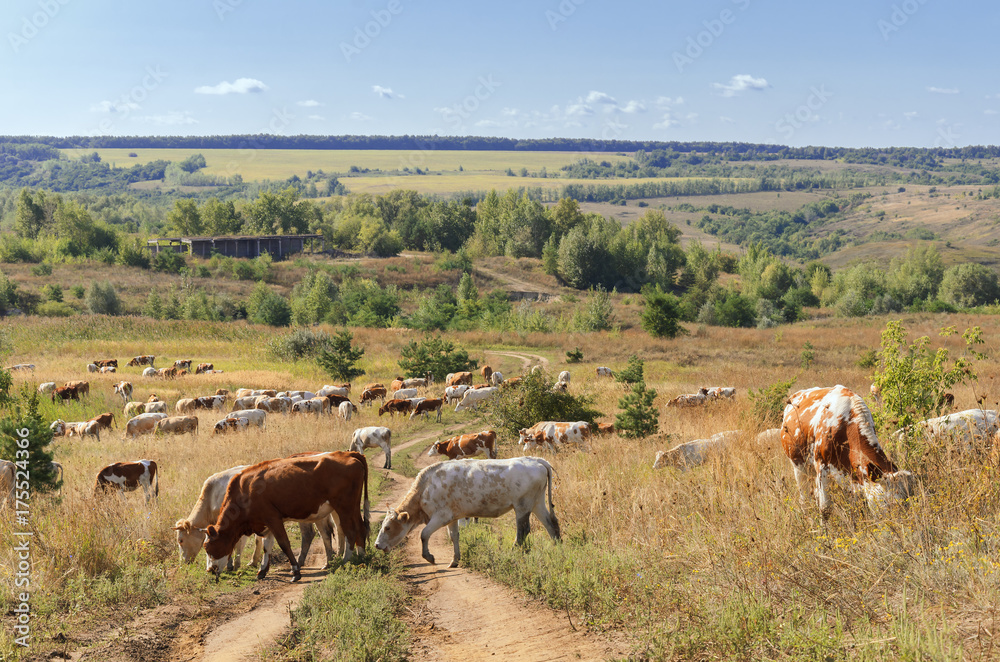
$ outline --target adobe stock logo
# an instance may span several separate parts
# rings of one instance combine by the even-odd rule
[[[684,73],[684,68],[692,64],[706,52],[725,31],[726,27],[736,22],[738,14],[729,9],[723,9],[716,18],[705,20],[701,24],[706,28],[691,36],[687,36],[686,47],[681,51],[674,51],[671,56],[679,73]],[[741,11],[745,11],[751,4],[751,0],[731,0]]]
[[[383,29],[387,28],[391,23],[394,17],[400,14],[403,8],[399,0],[390,0],[385,9],[370,12],[372,20],[365,23],[363,27],[359,26],[355,28],[353,40],[349,43],[342,40],[339,46],[347,62],[350,62],[352,58],[360,54],[366,48],[381,34]]]
[[[39,0],[37,5],[40,9],[29,16],[22,17],[22,24],[20,33],[8,32],[8,40],[15,54],[32,39],[39,34],[70,0]]]
[[[775,123],[775,129],[780,133],[786,141],[790,141],[797,130],[808,124],[819,120],[817,113],[829,100],[834,95],[821,84],[818,88],[814,86],[810,88],[810,92],[805,102],[796,108],[793,112],[785,114],[783,118]]]

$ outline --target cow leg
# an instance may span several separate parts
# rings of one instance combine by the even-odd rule
[[[254,536],[255,539],[254,544],[254,552],[252,558],[252,565],[259,565],[261,564],[264,551],[264,544],[265,538],[262,536]]]
[[[824,467],[817,472],[816,481],[816,494],[822,520],[825,522],[829,516],[831,507],[828,492],[830,486],[831,478],[827,467]]]
[[[543,525],[550,536],[555,541],[561,541],[560,524],[552,511],[551,513],[545,505],[544,495],[537,501],[533,511],[535,515]]]
[[[454,520],[448,526],[449,534],[453,544],[454,553],[453,560],[449,566],[451,568],[457,568],[459,564],[460,558],[459,531],[458,521]]]
[[[530,511],[526,511],[522,513],[515,511],[516,517],[516,545],[523,545],[526,538],[530,531]]]
[[[292,567],[292,582],[298,582],[301,578],[300,565],[296,562],[296,558],[292,551],[289,540],[282,521],[279,516],[276,520],[275,526],[268,527],[272,532],[280,548],[289,560]],[[258,575],[258,579],[264,578]]]
[[[391,446],[387,445],[383,449],[386,458],[386,462],[383,468],[387,469],[391,469]]]
[[[316,524],[321,536],[324,546],[326,554],[326,563],[324,567],[326,570],[332,566],[334,553],[333,544],[333,539],[334,531],[337,525],[329,515],[327,518]],[[339,540],[343,540],[342,534]]]
[[[339,515],[335,510],[331,515],[338,540],[338,555],[342,557],[347,557],[347,541],[344,529]],[[349,560],[348,556],[345,560]]]
[[[227,565],[227,570],[231,570],[235,568],[238,569],[242,564],[242,553],[249,538],[248,536],[242,536],[238,539],[234,549],[233,554],[230,555],[230,559]]]
[[[450,518],[446,519],[446,517],[437,512],[427,523],[421,533],[422,551],[422,557],[430,563],[435,564],[435,558],[430,552],[428,547],[430,536],[436,531],[446,525],[450,522]],[[456,525],[455,536],[457,540],[457,527]]]
[[[262,579],[267,575],[270,565],[271,550],[275,541],[274,535],[269,532],[263,540],[263,551],[261,557],[257,578]]]
[[[800,506],[804,509],[808,507],[810,489],[809,482],[809,477],[807,473],[805,465],[800,465],[792,463],[795,480],[798,488]]]
[[[301,543],[300,552],[298,558],[298,566],[304,567],[307,556],[313,540],[315,536],[315,531],[311,523],[304,522],[300,522],[299,525],[301,536]]]

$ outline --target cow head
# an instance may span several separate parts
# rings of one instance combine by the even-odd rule
[[[434,443],[431,447],[428,453],[428,456],[434,456],[440,454],[444,454],[441,452],[441,448],[446,442],[439,441]]]
[[[205,540],[206,535],[204,530],[195,528],[189,520],[183,519],[177,521],[173,528],[177,533],[177,542],[181,559],[183,563],[189,563],[193,562]]]
[[[412,517],[408,512],[398,512],[390,508],[387,513],[383,521],[378,535],[375,542],[376,549],[387,552],[399,544],[416,523],[416,518]]]
[[[658,451],[655,457],[653,468],[654,470],[678,465],[679,459],[679,455],[677,452],[669,451]]]

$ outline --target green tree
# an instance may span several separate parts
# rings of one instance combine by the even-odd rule
[[[566,361],[568,364],[579,363],[583,360],[583,354],[579,347],[576,347],[575,349],[566,352]]]
[[[288,326],[291,321],[291,306],[285,298],[274,292],[264,282],[258,282],[249,296],[246,303],[247,315],[248,320],[254,323],[275,326]]]
[[[544,246],[542,252],[542,265],[544,273],[554,276],[559,276],[559,258],[558,243],[555,234],[549,237]]]
[[[164,308],[158,291],[155,288],[150,290],[146,303],[143,310],[143,314],[154,319],[160,320],[165,318]]]
[[[889,293],[904,306],[909,306],[918,301],[928,301],[934,298],[941,283],[945,269],[940,255],[933,245],[911,248],[904,257],[893,258],[887,276],[887,288]]]
[[[124,266],[138,267],[144,269],[149,269],[151,262],[150,252],[148,248],[142,244],[138,236],[129,241],[123,241],[119,248],[118,263]]]
[[[558,203],[549,209],[548,212],[551,222],[552,234],[556,241],[572,229],[584,221],[585,217],[580,209],[578,201],[570,197],[565,197],[560,199]]]
[[[446,340],[439,336],[430,336],[425,338],[420,342],[412,341],[400,351],[402,357],[397,363],[407,377],[422,377],[429,372],[436,381],[443,381],[448,373],[475,370],[478,364],[476,360],[470,359],[466,350],[457,347],[450,341]]]
[[[122,314],[122,307],[121,302],[113,285],[108,281],[99,282],[95,280],[91,285],[86,296],[86,304],[91,313],[95,314],[114,315],[118,315]]]
[[[204,227],[197,204],[194,200],[186,199],[179,199],[175,201],[174,207],[167,215],[166,222],[171,231],[180,235],[189,236],[199,236],[203,234]]]
[[[610,294],[599,284],[596,289],[592,288],[584,311],[576,317],[575,325],[578,330],[591,332],[609,330],[613,328],[615,320],[613,305]]]
[[[620,383],[628,385],[644,382],[644,361],[634,354],[629,357],[626,367],[620,370],[615,373],[615,380]]]
[[[674,338],[687,332],[680,323],[680,303],[677,297],[663,291],[658,285],[652,287],[648,286],[643,289],[643,296],[644,308],[640,315],[641,327],[653,337],[664,338]]]
[[[490,400],[490,409],[487,415],[487,420],[492,427],[505,437],[517,439],[519,429],[530,427],[540,421],[585,421],[591,424],[602,413],[592,408],[594,401],[592,397],[552,391],[553,383],[541,372],[527,374],[516,388],[503,389]]]
[[[60,488],[61,482],[52,466],[53,454],[49,449],[53,436],[48,421],[43,419],[39,412],[39,404],[37,391],[26,383],[18,397],[3,404],[0,410],[0,458],[13,462],[17,465],[18,470],[27,472],[29,484],[32,491],[43,492]],[[27,437],[22,433],[27,432]]]
[[[205,230],[209,234],[215,236],[231,235],[240,233],[242,229],[242,220],[236,210],[233,201],[222,202],[216,198],[209,198],[202,207],[200,211]]]
[[[629,438],[644,438],[656,433],[658,429],[658,411],[654,403],[657,392],[652,389],[647,389],[645,383],[641,381],[632,385],[628,392],[620,399],[618,405],[622,411],[615,416],[615,430],[617,434]]]
[[[782,424],[784,409],[787,403],[789,390],[798,378],[797,374],[788,380],[782,381],[763,387],[758,390],[748,389],[748,397],[751,403],[750,416],[756,426],[766,428],[775,428]]]
[[[358,368],[357,364],[362,358],[365,352],[364,348],[356,348],[352,347],[353,335],[345,329],[331,336],[325,347],[321,348],[317,357],[317,363],[333,380],[350,381],[365,374],[365,370]]]
[[[30,190],[26,188],[22,188],[18,195],[16,210],[14,229],[19,236],[30,239],[36,239],[44,227],[46,218],[45,211],[43,207],[35,202]]]
[[[971,307],[992,303],[1000,297],[1000,288],[996,272],[987,266],[976,263],[963,263],[949,268],[943,275],[938,295],[941,300],[959,307]]]

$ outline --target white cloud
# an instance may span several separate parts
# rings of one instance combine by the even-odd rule
[[[189,111],[172,111],[164,114],[135,117],[138,121],[151,124],[163,126],[170,125],[186,125],[197,124],[198,120],[193,117]]]
[[[675,100],[668,96],[661,96],[657,98],[655,103],[658,108],[664,109],[668,109],[676,105],[680,105],[684,103],[683,97],[678,96]]]
[[[908,111],[903,113],[904,117],[909,120],[915,119],[919,117],[919,115],[917,111]]]
[[[201,86],[194,89],[195,93],[217,95],[234,94],[258,93],[267,90],[269,87],[259,80],[250,78],[240,78],[231,83],[224,81],[214,86]]]
[[[350,114],[349,119],[357,121],[369,121],[373,119],[372,117],[360,112],[356,111]]]
[[[308,100],[298,101],[296,105],[303,107],[320,107],[326,105],[314,100],[310,99]]]
[[[735,119],[732,118],[727,116],[720,116],[720,121],[726,124],[735,124]]]
[[[625,106],[620,108],[622,112],[630,114],[640,112],[646,112],[646,108],[645,105],[638,101],[630,100]]]
[[[515,117],[521,114],[519,110],[514,108],[503,108],[501,114],[505,116]]]
[[[566,115],[575,116],[588,116],[594,114],[594,110],[589,105],[581,103],[568,105],[565,111]]]
[[[984,114],[989,115],[995,115],[999,112],[998,111],[993,109],[986,109],[985,111],[984,109]]]
[[[394,93],[391,88],[383,87],[379,85],[373,85],[372,90],[381,98],[387,99],[398,98],[405,98],[402,94]]]
[[[614,106],[617,105],[617,101],[611,96],[599,91],[591,91],[586,98],[586,103],[591,104],[605,104]]]
[[[926,88],[928,92],[939,94],[947,94],[951,95],[955,94],[959,94],[959,90],[956,88],[941,88],[930,86]]]
[[[323,116],[314,114],[315,115],[308,115],[307,118],[311,120],[319,121],[323,121],[326,119]]]
[[[653,128],[656,129],[668,129],[680,125],[680,121],[674,117],[674,113],[668,112],[663,115],[661,122],[654,123]]]
[[[883,123],[883,127],[888,130],[897,130],[901,128],[900,124],[894,120],[889,120]],[[818,115],[817,118],[818,120]]]
[[[117,112],[137,110],[141,107],[138,104],[128,100],[110,101],[104,100],[91,106],[91,112]]]
[[[732,77],[728,84],[714,83],[713,86],[717,89],[721,90],[722,96],[729,97],[735,96],[740,93],[747,90],[755,90],[759,91],[770,87],[769,83],[763,78],[755,78],[748,74],[739,74]]]

